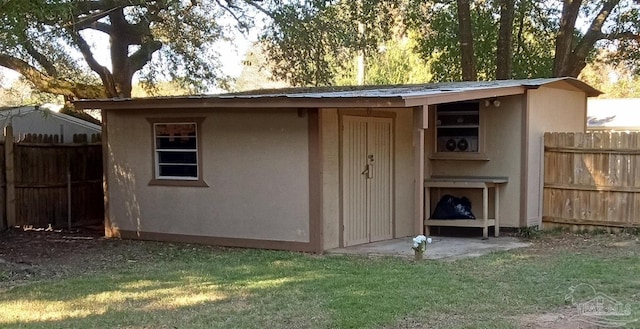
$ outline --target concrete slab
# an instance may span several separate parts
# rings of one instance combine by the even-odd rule
[[[433,242],[427,245],[427,250],[424,255],[424,259],[434,259],[453,260],[468,257],[475,257],[487,254],[495,251],[506,250],[527,247],[531,244],[522,241],[514,237],[505,237],[491,238],[484,240],[479,238],[459,237],[432,237]],[[327,250],[326,252],[332,254],[348,254],[361,255],[384,256],[397,256],[409,258],[414,258],[414,252],[411,248],[412,244],[412,237],[401,238],[342,248]]]

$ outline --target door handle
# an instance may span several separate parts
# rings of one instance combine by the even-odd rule
[[[371,164],[367,164],[365,167],[365,169],[361,174],[366,176],[367,179],[372,179],[373,177],[373,165]]]

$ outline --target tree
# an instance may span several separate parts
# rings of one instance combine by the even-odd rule
[[[499,29],[498,34],[496,56],[496,79],[500,80],[509,79],[511,76],[513,65],[513,36],[515,13],[515,0],[499,0],[500,12]]]
[[[230,28],[235,27],[246,30],[249,26],[247,15],[248,5],[256,4],[250,0],[183,1],[173,0],[80,0],[76,1],[58,0],[7,0],[0,3],[0,65],[18,72],[40,90],[73,98],[130,97],[134,74],[142,83],[151,84],[161,79],[175,81],[194,90],[202,90],[212,85],[225,82],[217,59],[216,42],[226,38]],[[100,52],[107,45],[109,64],[101,62]]]
[[[557,10],[552,4],[544,6],[542,2],[538,2],[529,0],[520,0],[515,3],[514,14],[513,44],[512,45],[513,52],[511,72],[503,73],[510,78],[524,78],[547,77],[551,76],[553,66],[554,52],[553,48],[556,33],[556,29],[553,23],[547,18],[554,16]],[[507,62],[496,62],[496,66],[501,65],[509,66]]]
[[[325,5],[324,1],[286,4],[270,13],[273,23],[262,35],[261,40],[265,46],[265,51],[270,61],[273,65],[273,76],[286,81],[295,86],[316,86],[330,84],[333,78],[332,65],[337,63],[341,63],[344,55],[344,45],[350,42],[348,31],[341,31],[333,19],[340,14],[335,7]]]
[[[497,14],[491,2],[441,0],[437,1],[428,1],[410,0],[406,15],[406,24],[410,30],[418,36],[417,43],[415,50],[426,61],[430,62],[434,81],[448,81],[476,79],[483,80],[493,79],[495,75],[495,56],[486,54],[495,54],[497,35],[495,27]],[[458,2],[465,6],[469,5],[468,14],[469,23],[461,27],[459,23],[459,9]],[[461,51],[464,45],[466,52],[466,65],[475,67],[475,77],[471,74],[463,74],[463,61]],[[466,7],[461,14],[466,17]],[[471,67],[467,67],[467,71],[471,71]],[[463,33],[467,37],[462,37]]]
[[[447,77],[435,72],[436,80],[469,79],[470,75],[454,74],[475,60],[479,79],[495,78],[499,79],[559,76],[578,76],[587,63],[594,60],[595,50],[606,48],[618,49],[609,60],[633,62],[638,60],[636,53],[640,43],[640,15],[636,4],[630,0],[552,0],[546,1],[524,0],[468,0],[443,0],[432,2],[413,0],[408,17],[409,27],[424,33],[417,49],[425,59],[435,58],[433,65],[439,71],[453,73]],[[466,10],[468,4],[472,23],[469,28]],[[474,47],[474,58],[468,59],[469,48]],[[449,46],[460,41],[464,49]],[[451,31],[447,31],[448,26],[457,26]],[[473,35],[470,46],[468,35]],[[494,26],[499,26],[498,32]]]
[[[263,88],[273,89],[274,88],[283,88],[289,86],[284,82],[276,79],[272,73],[262,45],[261,43],[255,43],[248,51],[243,62],[243,68],[239,77],[236,78],[232,87],[232,91],[242,91],[253,90]]]
[[[412,35],[401,35],[387,41],[380,45],[377,52],[369,53],[366,60],[368,64],[364,84],[367,85],[392,85],[401,84],[424,83],[431,81],[432,77],[430,63],[424,60],[414,51],[416,36]],[[337,73],[334,81],[336,85],[353,85],[357,80],[357,74],[355,66],[351,66]]]
[[[604,50],[599,50],[595,60],[585,66],[579,77],[583,81],[595,87],[604,93],[601,97],[606,98],[640,98],[640,76],[633,72],[632,68],[625,65],[615,64],[608,63],[607,58],[611,56],[611,52]]]
[[[462,79],[466,81],[473,81],[477,80],[476,62],[475,58],[473,36],[470,8],[470,0],[457,0],[457,13],[459,32],[458,31],[461,59]]]
[[[34,88],[30,82],[23,78],[19,78],[6,86],[0,86],[0,107],[5,106],[11,107],[15,106],[32,105],[39,105],[45,103],[56,103],[57,99],[54,95],[47,93],[41,92]]]
[[[274,8],[268,13],[271,19],[270,25],[263,34],[261,40],[265,46],[265,51],[270,62],[274,76],[295,86],[316,86],[333,84],[342,71],[350,71],[350,65],[357,54],[367,57],[376,52],[379,44],[384,41],[390,39],[393,25],[397,17],[397,2],[385,0],[354,1],[346,0],[329,1],[319,0],[308,0],[310,1],[286,3]]]
[[[601,40],[613,41],[620,39],[640,39],[640,34],[637,29],[640,18],[636,12],[634,16],[635,26],[627,28],[612,27],[607,29],[606,24],[611,16],[614,25],[622,16],[630,13],[625,13],[620,0],[609,0],[596,3],[588,0],[586,5],[582,6],[583,0],[564,0],[563,8],[556,43],[556,52],[553,76],[568,76],[577,77],[586,65],[588,57],[594,53],[596,43]],[[587,14],[596,13],[591,15],[589,28],[583,33],[576,33],[576,25],[581,7]]]

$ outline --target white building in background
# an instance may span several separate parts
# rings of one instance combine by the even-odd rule
[[[588,129],[597,130],[640,130],[640,98],[625,98],[611,99],[589,98],[587,105],[587,123]]]
[[[2,130],[10,124],[13,128],[13,132],[15,139],[20,140],[25,134],[37,134],[60,135],[60,140],[64,143],[72,143],[74,134],[85,134],[89,135],[101,133],[101,126],[72,116],[56,112],[42,107],[34,106],[23,106],[21,107],[0,107],[0,125]]]

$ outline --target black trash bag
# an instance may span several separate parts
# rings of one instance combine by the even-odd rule
[[[436,206],[432,215],[431,214],[431,219],[476,219],[476,218],[471,211],[471,203],[469,199],[465,197],[458,198],[447,194],[442,197]]]

